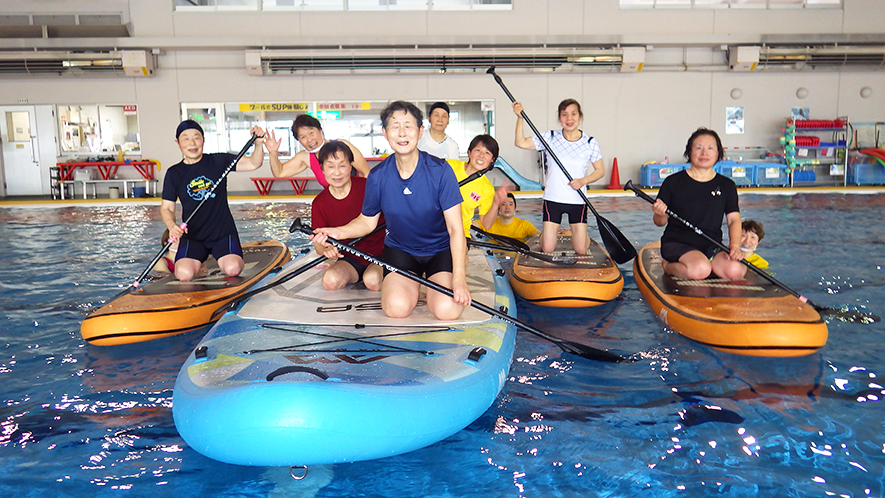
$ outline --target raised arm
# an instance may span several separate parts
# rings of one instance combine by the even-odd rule
[[[524,134],[524,120],[522,116],[524,109],[520,102],[513,102],[512,106],[514,112],[517,116],[515,135],[515,145],[520,148],[530,150],[536,150],[535,144],[531,137],[526,137]]]
[[[276,139],[274,131],[271,129],[266,133],[264,144],[267,151],[273,177],[282,178],[295,176],[309,167],[309,158],[306,151],[302,151],[295,154],[296,155],[282,164],[278,154],[282,138]]]
[[[258,126],[254,126],[251,130],[251,134],[258,136],[254,143],[253,153],[248,157],[242,157],[237,163],[235,170],[239,172],[253,171],[259,168],[263,165],[264,155],[265,132]]]

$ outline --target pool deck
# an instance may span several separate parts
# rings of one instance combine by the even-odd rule
[[[0,197],[0,207],[64,207],[80,205],[94,205],[159,204],[160,197],[136,198],[121,198],[113,199],[107,198],[73,199],[53,199],[49,196]],[[873,195],[885,194],[885,186],[870,186],[824,187],[817,186],[813,187],[796,187],[792,188],[780,187],[760,187],[738,188],[739,195],[751,194],[770,195],[793,195],[799,193],[819,194],[830,193]],[[301,195],[272,195],[262,196],[241,192],[232,192],[228,196],[230,204],[256,204],[282,202],[287,203],[310,203],[318,192]],[[612,189],[593,189],[587,191],[587,197],[633,197],[633,193],[628,191]],[[517,191],[513,194],[520,199],[541,198],[543,191]],[[656,192],[658,188],[642,188],[646,192]]]

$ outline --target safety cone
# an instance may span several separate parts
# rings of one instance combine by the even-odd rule
[[[613,160],[612,172],[610,184],[607,187],[607,189],[613,189],[622,190],[623,186],[620,183],[618,167],[618,161],[616,157]]]

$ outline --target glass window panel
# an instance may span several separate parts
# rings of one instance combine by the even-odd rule
[[[306,10],[344,10],[344,0],[300,0],[302,6]],[[299,0],[295,0],[297,4]]]
[[[678,7],[691,8],[691,0],[655,0],[656,7],[665,8]]]
[[[802,7],[803,3],[803,0],[769,0],[769,7]]]
[[[57,110],[61,153],[65,155],[116,154],[121,151],[125,154],[140,154],[140,136],[136,105],[58,105]]]
[[[806,0],[806,4],[810,6],[826,6],[841,7],[842,0]]]
[[[620,0],[620,8],[654,8],[654,0]]]
[[[727,8],[730,0],[694,0],[694,6],[697,8]]]

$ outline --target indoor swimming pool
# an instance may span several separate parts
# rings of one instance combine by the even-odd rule
[[[0,206],[0,308],[3,314],[0,366],[0,492],[8,496],[192,496],[547,497],[718,496],[739,497],[884,496],[885,492],[885,383],[885,325],[829,321],[829,343],[817,353],[800,358],[755,358],[719,352],[685,338],[663,326],[643,301],[634,281],[632,264],[620,265],[626,281],[619,299],[596,308],[556,309],[519,303],[518,318],[560,338],[639,358],[633,363],[599,363],[569,355],[539,337],[520,332],[508,381],[492,408],[463,431],[430,447],[383,460],[310,467],[306,480],[293,481],[287,468],[241,467],[214,462],[191,450],[178,435],[172,419],[172,391],[179,368],[203,332],[125,346],[102,347],[85,344],[78,330],[84,315],[133,281],[160,248],[159,204],[97,204]],[[741,191],[742,217],[764,222],[766,235],[757,251],[770,262],[777,278],[822,305],[850,307],[885,316],[885,195],[800,192],[770,195]],[[303,236],[287,232],[294,217],[309,215],[309,204],[262,201],[231,204],[243,242],[275,238],[298,250],[308,244]],[[660,237],[648,204],[632,196],[590,197],[595,208],[639,247]],[[519,200],[517,214],[540,225],[540,199]],[[591,218],[591,237],[600,240]]]

